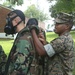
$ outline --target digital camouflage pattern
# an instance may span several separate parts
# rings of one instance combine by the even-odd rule
[[[52,43],[50,43],[55,51],[56,54],[52,57],[51,58],[49,57],[47,58],[48,62],[47,60],[48,64],[47,62],[48,68],[47,69],[49,70],[45,70],[49,73],[46,75],[72,75],[72,73],[74,66],[74,43],[71,35],[69,34],[71,33],[65,33],[65,34],[57,38],[52,41],[50,42]]]
[[[1,45],[0,46],[0,75],[3,75],[1,74],[5,71],[4,70],[6,62],[6,59],[7,57]]]
[[[38,72],[39,70],[38,61],[37,63],[38,58],[36,52],[35,54],[35,50],[32,38],[28,28],[25,27],[22,31],[19,32],[15,41],[16,41],[15,44],[16,47],[15,48],[14,52],[12,51],[10,55],[11,60],[10,63],[8,73],[8,75],[41,75],[37,73],[40,73]]]
[[[73,18],[72,14],[65,13],[61,12],[62,13],[57,14],[57,16],[55,20],[56,23],[62,23],[73,22]]]

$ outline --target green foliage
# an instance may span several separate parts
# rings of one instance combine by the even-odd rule
[[[47,14],[44,14],[43,11],[39,10],[36,6],[35,8],[35,5],[30,5],[32,6],[29,6],[27,10],[24,12],[26,16],[26,17],[30,18],[33,17],[41,21],[47,20],[48,18]]]
[[[13,9],[15,5],[22,5],[23,4],[23,0],[8,0],[4,1],[4,2],[5,3],[1,4],[9,8]]]
[[[36,7],[34,6],[36,5],[33,5],[29,6],[27,10],[24,12],[26,16],[26,17],[30,18],[33,17],[40,21],[43,21],[49,19],[47,14],[43,13],[44,12],[40,10]],[[22,5],[24,0],[7,0],[2,4],[5,6],[9,7],[10,8],[14,8],[15,5]]]
[[[9,1],[7,1],[2,4],[5,6],[10,5]]]
[[[64,12],[73,14],[74,12],[75,14],[75,7],[74,9],[75,5],[75,0],[48,0],[49,2],[54,1],[56,1],[55,5],[52,5],[50,9],[49,9],[51,13],[51,16],[54,17],[56,16],[54,15],[60,12]]]
[[[6,0],[10,2],[10,4],[15,5],[15,4],[20,5],[24,4],[23,3],[23,0]]]

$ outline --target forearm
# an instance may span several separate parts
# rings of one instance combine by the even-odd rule
[[[45,49],[44,49],[43,45],[38,38],[34,29],[32,30],[31,31],[33,39],[36,49],[36,50],[38,53],[38,54],[42,56],[42,55],[46,55]]]

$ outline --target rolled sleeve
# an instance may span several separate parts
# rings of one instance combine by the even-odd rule
[[[50,44],[46,44],[48,45],[44,45],[45,50],[49,57],[52,57],[55,53],[55,52],[53,48]]]

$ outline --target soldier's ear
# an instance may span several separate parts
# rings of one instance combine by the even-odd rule
[[[70,25],[68,24],[67,23],[65,29],[68,29],[66,30],[70,29]]]
[[[15,19],[16,23],[20,22],[21,20],[21,18],[17,16]]]

